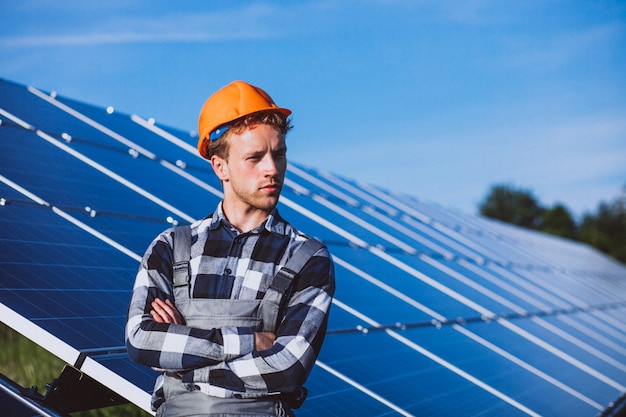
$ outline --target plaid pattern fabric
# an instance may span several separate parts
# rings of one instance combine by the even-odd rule
[[[276,332],[276,340],[273,348],[259,352],[254,351],[254,329],[247,327],[225,326],[208,330],[175,324],[157,323],[150,317],[151,303],[155,298],[168,299],[176,303],[172,286],[172,255],[173,233],[171,228],[158,236],[147,249],[138,271],[128,312],[126,339],[129,357],[136,362],[160,370],[180,373],[184,382],[200,388],[205,393],[224,398],[238,397],[251,398],[296,391],[305,381],[321,348],[334,289],[334,266],[326,248],[319,250],[307,264],[295,282],[293,292],[285,310],[285,316]],[[190,292],[192,299],[261,300],[268,286],[270,280],[291,255],[307,238],[282,219],[276,209],[262,225],[247,233],[238,233],[228,222],[222,212],[220,204],[214,214],[191,225],[192,238],[190,268],[191,283]],[[155,390],[158,396],[159,386],[158,380]]]

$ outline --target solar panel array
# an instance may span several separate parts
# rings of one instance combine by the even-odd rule
[[[401,194],[394,193],[290,161],[279,212],[300,230],[323,241],[334,256],[337,278],[337,290],[325,345],[307,384],[309,397],[297,416],[389,416],[393,415],[466,416],[595,416],[616,409],[614,401],[626,392],[626,267],[584,245],[451,210]],[[193,136],[137,116],[90,105],[4,80],[0,82],[0,320],[145,410],[149,410],[149,398],[155,375],[150,369],[132,364],[126,357],[123,340],[126,309],[139,260],[152,237],[173,224],[183,224],[208,215],[221,199],[221,188],[208,163],[197,156]]]

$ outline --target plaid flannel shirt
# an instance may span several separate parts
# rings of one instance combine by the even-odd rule
[[[333,263],[325,246],[315,254],[294,282],[294,289],[285,309],[284,318],[276,331],[276,339],[272,348],[264,351],[254,351],[254,328],[228,326],[207,330],[180,325],[155,322],[150,315],[151,303],[155,298],[174,300],[172,284],[172,252],[173,234],[171,228],[159,235],[149,246],[139,267],[129,308],[126,332],[126,342],[129,356],[133,361],[159,370],[181,373],[183,382],[194,385],[207,394],[225,398],[251,398],[283,393],[296,392],[304,383],[319,353],[325,333],[328,315],[335,287]],[[226,220],[220,204],[214,214],[191,225],[192,238],[190,268],[192,298],[221,299],[262,299],[271,279],[289,257],[307,238],[280,217],[276,210],[258,227],[248,233],[239,233]],[[154,390],[158,397],[160,387],[158,380]]]

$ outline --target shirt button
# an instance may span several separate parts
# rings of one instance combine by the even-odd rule
[[[226,268],[225,270],[225,274],[230,275],[232,272],[233,271],[229,268]]]

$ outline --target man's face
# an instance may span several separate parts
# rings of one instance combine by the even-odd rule
[[[250,212],[254,211],[269,214],[277,204],[283,183],[287,164],[285,136],[268,125],[261,124],[246,130],[242,134],[231,133],[225,139],[229,141],[229,155],[226,161],[219,158],[212,161],[214,168],[224,185],[225,203],[230,210],[241,209]]]

